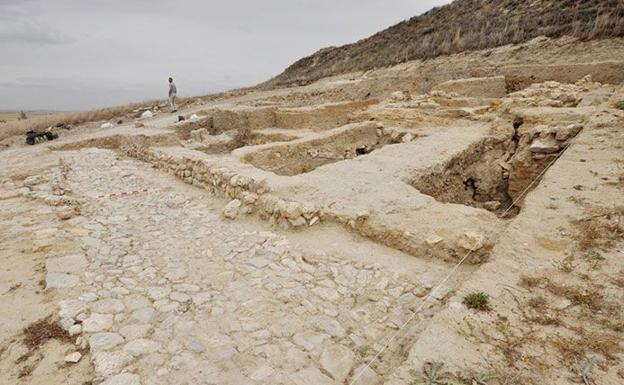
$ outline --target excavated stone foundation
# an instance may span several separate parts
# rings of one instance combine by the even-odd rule
[[[258,149],[246,151],[241,157],[247,162],[258,168],[280,175],[290,176],[309,172],[321,166],[368,154],[388,144],[400,143],[407,133],[390,133],[383,130],[380,125],[373,123],[350,125],[329,131],[310,139],[305,138],[286,143],[264,146]]]
[[[436,165],[429,172],[408,181],[413,187],[441,202],[461,204],[486,209],[509,218],[518,214],[522,206],[522,201],[528,192],[538,186],[545,171],[552,166],[567,148],[570,140],[579,133],[583,125],[575,124],[558,128],[550,128],[546,126],[537,126],[530,129],[521,130],[522,121],[516,121],[513,133],[487,137],[441,165]]]

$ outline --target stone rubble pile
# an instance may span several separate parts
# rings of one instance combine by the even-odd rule
[[[537,107],[573,107],[582,106],[582,102],[589,104],[585,99],[589,91],[598,89],[603,85],[591,82],[591,77],[586,77],[573,84],[568,84],[551,81],[533,84],[523,90],[509,94],[502,102],[503,107],[509,107],[513,105],[521,105]]]

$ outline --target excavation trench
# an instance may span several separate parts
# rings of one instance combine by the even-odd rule
[[[538,186],[546,170],[551,167],[567,148],[571,139],[578,134],[581,128],[544,131],[540,132],[533,129],[523,131],[516,127],[511,135],[490,136],[471,146],[449,160],[413,177],[408,183],[421,192],[433,197],[440,202],[460,204],[488,210],[505,218],[515,217],[521,210],[524,196]]]
[[[407,132],[387,134],[376,123],[364,123],[346,126],[323,133],[313,138],[295,140],[288,143],[280,143],[249,150],[241,157],[244,161],[253,165],[258,168],[284,176],[291,176],[309,172],[321,166],[365,155],[370,153],[388,144],[400,143]]]
[[[261,132],[261,130],[253,131],[249,129],[239,129],[225,132],[218,135],[211,135],[201,131],[192,133],[190,148],[209,154],[226,154],[238,148],[249,146],[255,146],[278,142],[288,142],[299,138],[296,136],[279,133],[269,133]]]

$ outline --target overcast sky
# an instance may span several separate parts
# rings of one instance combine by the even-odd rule
[[[353,42],[450,0],[132,0],[0,0],[0,109],[38,109],[71,110],[99,107],[166,96],[166,79],[170,74],[175,78],[180,95],[196,95],[256,84],[277,74],[294,61],[321,48]]]

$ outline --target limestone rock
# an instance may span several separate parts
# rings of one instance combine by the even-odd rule
[[[270,261],[264,258],[260,257],[255,257],[247,261],[248,264],[258,269],[261,269],[265,267],[270,264]]]
[[[431,234],[433,235],[428,236],[425,240],[426,243],[431,246],[435,245],[443,241],[443,238],[435,234]]]
[[[74,217],[76,214],[75,210],[70,208],[71,209],[65,209],[57,212],[57,217],[62,220],[68,220]]]
[[[97,376],[107,377],[118,373],[132,360],[132,356],[124,351],[120,350],[118,351],[102,351],[94,353],[92,359],[95,368],[95,372]]]
[[[363,364],[358,367],[358,368],[354,370],[354,378],[358,375],[357,383],[361,385],[380,385],[382,382],[381,377],[372,369]]]
[[[122,312],[126,308],[121,300],[109,298],[105,298],[107,299],[102,299],[97,301],[90,304],[92,311],[102,314],[113,314]]]
[[[62,273],[75,275],[79,275],[83,273],[87,265],[87,262],[84,256],[79,254],[75,254],[73,255],[69,255],[56,258],[49,258],[46,262],[46,271],[49,273]]]
[[[559,151],[560,147],[559,143],[554,140],[547,138],[538,138],[533,141],[529,147],[529,150],[533,153],[544,154],[548,154],[553,153]]]
[[[123,373],[112,377],[105,381],[100,385],[141,385],[139,376],[134,374],[127,373]]]
[[[116,333],[105,332],[101,332],[93,335],[89,339],[89,345],[91,349],[95,351],[100,350],[107,350],[123,342],[123,337]]]
[[[146,336],[152,328],[152,326],[148,324],[133,324],[131,325],[127,325],[119,329],[119,333],[127,339],[132,340],[142,338]]]
[[[154,309],[150,307],[145,308],[136,310],[131,314],[130,318],[135,321],[146,324],[151,324],[156,319],[157,313]]]
[[[242,204],[240,200],[236,199],[234,199],[227,204],[223,210],[223,216],[226,218],[231,219],[235,219],[239,214],[240,209]]]
[[[172,292],[169,296],[169,298],[173,301],[181,302],[185,302],[191,300],[191,297],[187,294],[179,292]]]
[[[482,235],[473,231],[468,230],[461,234],[458,238],[457,242],[459,246],[467,250],[475,251],[481,249],[484,245],[485,237]]]
[[[407,99],[405,94],[401,91],[394,91],[396,92],[392,92],[390,96],[393,101],[403,101]]]
[[[344,337],[346,333],[345,329],[342,327],[338,321],[328,316],[319,316],[312,318],[311,323],[312,325],[334,337]]]
[[[332,376],[332,378],[339,383],[343,383],[352,369],[355,355],[351,350],[341,345],[333,345],[322,352],[320,360],[321,368]]]
[[[82,325],[83,331],[88,333],[95,332],[99,332],[110,329],[113,324],[113,315],[109,314],[101,314],[93,313],[90,317],[85,320]]]
[[[149,287],[147,290],[148,297],[155,301],[165,298],[170,294],[171,290],[170,288],[166,287]]]
[[[77,300],[64,300],[59,302],[60,309],[59,314],[60,318],[65,318],[74,319],[77,315],[86,310],[86,306],[84,302]]]
[[[46,276],[46,289],[53,288],[70,288],[75,286],[79,284],[80,280],[76,275],[64,273],[50,272]]]
[[[564,141],[576,136],[583,128],[583,124],[573,124],[568,126],[557,131],[555,138],[556,140],[560,141]]]
[[[124,297],[123,301],[125,306],[127,310],[132,311],[150,306],[151,302],[145,297],[141,295],[137,294],[132,294]]]
[[[79,362],[82,357],[82,354],[79,352],[74,352],[65,356],[64,361],[70,363],[75,363]]]
[[[266,379],[268,377],[273,374],[274,370],[273,368],[267,365],[262,365],[252,372],[249,377],[254,380],[257,381],[262,381]]]
[[[134,356],[138,356],[140,355],[152,353],[157,351],[160,345],[155,341],[147,339],[138,339],[129,342],[124,346],[124,350]]]
[[[326,339],[327,335],[321,334],[316,334],[312,332],[308,331],[304,331],[296,334],[293,337],[293,341],[298,345],[302,347],[306,350],[310,351],[314,350],[319,347],[323,342]]]
[[[82,331],[82,325],[80,324],[75,324],[77,325],[72,325],[68,330],[69,335],[72,336],[80,334]]]
[[[290,376],[295,385],[336,385],[339,383],[324,375],[319,369],[312,367],[308,367]]]

